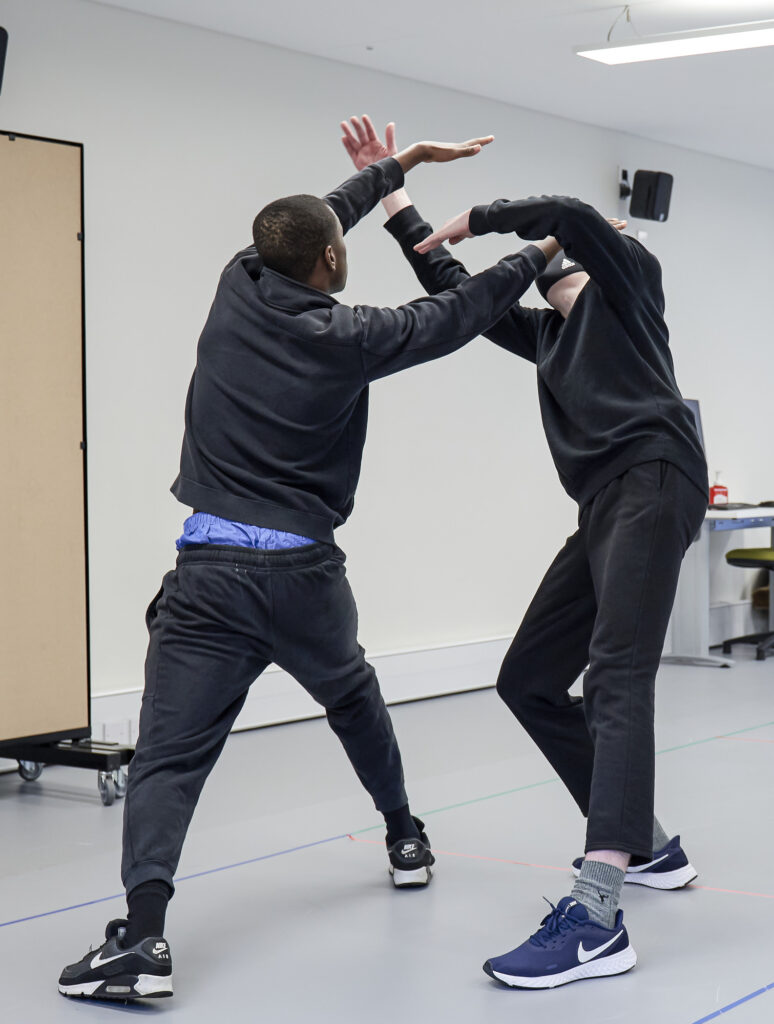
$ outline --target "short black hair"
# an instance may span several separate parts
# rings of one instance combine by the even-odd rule
[[[300,194],[276,200],[260,210],[253,223],[253,237],[256,248],[266,267],[305,284],[311,275],[319,257],[326,247],[334,242],[336,231],[336,218],[331,208],[321,199],[310,195]]]

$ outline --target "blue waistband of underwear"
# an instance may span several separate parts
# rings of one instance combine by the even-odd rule
[[[196,512],[185,520],[182,534],[175,543],[178,550],[193,544],[213,544],[235,546],[263,550],[279,550],[295,548],[317,543],[312,539],[286,532],[265,528],[221,518],[206,513]]]

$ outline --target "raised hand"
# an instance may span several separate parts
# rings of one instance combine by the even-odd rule
[[[350,156],[357,170],[361,170],[373,163],[396,154],[397,150],[395,135],[395,125],[392,121],[386,126],[384,142],[380,139],[368,115],[363,115],[362,121],[356,116],[352,116],[349,123],[345,121],[341,121],[342,137],[342,143]]]
[[[628,222],[617,218],[607,218],[608,223],[609,223],[616,229],[621,233],[626,227]]]
[[[465,238],[473,237],[469,224],[470,208],[444,224],[442,228],[430,235],[413,248],[419,253],[424,254],[449,241],[453,246]]]

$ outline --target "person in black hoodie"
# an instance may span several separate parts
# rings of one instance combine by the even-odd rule
[[[707,508],[707,468],[694,422],[677,388],[666,328],[660,264],[638,241],[621,233],[626,222],[609,221],[577,198],[546,196],[511,202],[502,200],[464,212],[435,233],[417,212],[404,189],[383,200],[391,219],[386,225],[431,295],[465,281],[468,271],[441,245],[492,231],[556,239],[556,252],[536,283],[551,309],[528,309],[517,303],[483,335],[536,365],[540,407],[548,442],[563,486],[579,505],[579,526],[550,567],[529,608],[500,670],[497,691],[552,764],[587,818],[586,855],[572,864],[578,877],[572,894],[560,901],[529,940],[506,955],[489,959],[483,969],[497,979],[515,987],[552,987],[582,978],[624,972],[637,962],[618,907],[624,880],[666,890],[681,887],[697,876],[675,836],[670,842],[654,815],[654,683],[683,556],[698,531]],[[363,141],[343,123],[345,147],[355,159]],[[567,693],[585,668],[582,699]]]
[[[180,472],[171,489],[178,499],[195,510],[185,524],[176,568],[167,574],[146,615],[150,636],[138,746],[131,767],[125,806],[122,876],[127,893],[128,919],[110,922],[103,945],[63,971],[58,988],[65,995],[126,999],[172,995],[172,968],[163,924],[183,841],[201,790],[254,681],[272,661],[287,671],[322,705],[359,778],[385,818],[390,869],[396,887],[427,885],[434,860],[422,822],[410,815],[399,750],[376,677],[357,641],[357,611],[333,532],[351,513],[366,433],[369,383],[398,371],[456,351],[498,319],[546,265],[541,246],[528,246],[455,289],[393,309],[342,305],[332,296],[346,285],[347,268],[343,236],[385,196],[403,185],[404,173],[421,162],[442,162],[476,154],[490,137],[458,145],[422,142],[390,157],[374,142],[368,152],[379,159],[324,198],[293,196],[270,203],[254,219],[254,245],[238,253],[223,271],[200,342],[186,405]]]

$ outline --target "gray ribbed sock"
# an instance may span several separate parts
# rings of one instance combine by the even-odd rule
[[[656,817],[654,815],[653,824],[653,852],[660,850],[668,844],[670,838],[664,830]]]
[[[608,929],[613,929],[624,882],[625,872],[615,866],[585,858],[582,864],[580,874],[574,885],[571,896],[585,907],[591,920]]]

